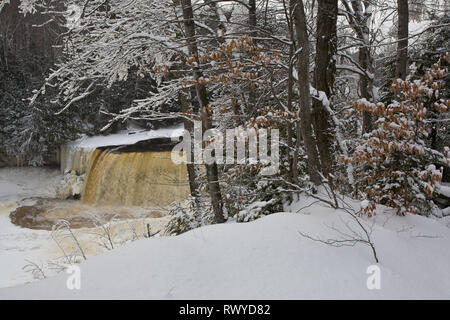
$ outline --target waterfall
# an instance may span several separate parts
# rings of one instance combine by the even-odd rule
[[[176,126],[154,130],[135,132],[122,132],[106,136],[84,137],[61,147],[60,156],[61,171],[66,175],[60,189],[60,198],[80,197],[84,204],[104,206],[139,206],[157,208],[167,208],[173,201],[182,202],[188,198],[190,192],[189,187],[187,169],[186,164],[176,165],[171,161],[171,151],[177,142],[172,141],[171,136],[182,136],[184,127]]]
[[[187,179],[187,169],[185,165],[176,165],[171,161],[170,152],[131,152],[117,153],[107,150],[95,149],[90,155],[89,167],[82,197],[82,201],[87,204],[115,206],[115,205],[156,207],[161,208],[168,207],[173,201],[185,201],[189,194],[189,185]]]
[[[60,151],[60,167],[63,174],[74,171],[77,175],[81,175],[87,172],[87,171],[91,156],[95,148],[87,148],[79,147],[72,145],[62,145]]]

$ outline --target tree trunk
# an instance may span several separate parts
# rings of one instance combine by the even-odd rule
[[[360,96],[365,99],[369,101],[373,101],[372,92],[373,84],[371,79],[366,76],[360,76],[359,86]],[[363,70],[370,72],[372,71],[372,67],[370,59],[371,59],[370,54],[369,48],[365,47],[361,47],[359,50],[359,64]],[[373,129],[373,123],[372,114],[364,110],[362,115],[363,119],[362,132],[365,133],[371,132]]]
[[[300,121],[297,122],[297,138],[297,147],[299,147],[302,135],[308,159],[308,169],[311,180],[314,184],[319,185],[321,182],[321,178],[318,171],[318,158],[316,142],[313,138],[312,131],[311,99],[310,92],[309,65],[309,43],[307,31],[306,19],[303,2],[302,0],[291,0],[291,5],[293,5],[293,9],[297,41],[298,45],[301,50],[298,56],[297,65],[298,80],[297,84],[300,95]],[[296,152],[294,157],[297,157],[298,152]]]
[[[288,77],[288,88],[287,107],[289,112],[292,113],[293,112],[294,84],[295,83],[293,75],[294,65],[295,43],[295,38],[293,22],[293,7],[289,6],[289,12],[285,6],[286,15],[286,19],[288,22],[289,31],[289,35],[291,43],[289,47],[289,54]],[[289,177],[291,182],[298,183],[298,156],[296,157],[288,157],[289,161],[290,174]],[[290,155],[294,149],[293,142],[293,136],[294,136],[292,123],[289,121],[287,124],[287,151]]]
[[[214,29],[216,35],[219,35],[219,42],[223,43],[225,40],[222,35],[222,31],[224,35],[225,34],[227,30],[226,26],[223,21],[221,21],[219,10],[217,6],[217,2],[216,2],[212,0],[205,0],[205,3],[207,3],[213,11],[215,16],[214,18],[215,20],[213,24],[212,29]],[[209,21],[212,22],[214,21]]]
[[[316,51],[314,81],[314,85],[315,89],[324,93],[330,102],[331,101],[336,71],[337,30],[337,15],[338,9],[337,0],[318,0],[318,7],[317,18]],[[332,129],[333,125],[331,121],[330,115],[324,104],[328,102],[313,99],[314,128],[318,146],[322,171],[326,178],[332,171],[333,160],[332,153],[333,138]]]
[[[195,165],[193,161],[193,155],[191,151],[190,155],[190,159],[187,159],[187,168],[191,195],[195,200],[199,195],[198,187],[196,179],[197,179],[195,168]],[[180,90],[179,95],[179,101],[182,113],[187,113],[189,108],[189,102],[188,95],[189,93],[184,90]],[[194,129],[191,121],[187,119],[184,119],[184,129],[188,131],[191,135],[191,150],[193,150],[193,140],[192,133]]]
[[[399,78],[405,80],[407,75],[408,67],[408,37],[409,33],[408,31],[409,15],[408,0],[397,0],[398,6],[398,41],[397,48],[396,71],[396,78]]]
[[[196,82],[195,88],[199,103],[203,130],[207,130],[211,128],[211,121],[208,109],[208,99],[206,87],[198,81],[202,77],[202,73],[198,66],[200,65],[198,57],[198,51],[197,42],[195,36],[195,26],[192,7],[191,0],[181,0],[183,14],[185,33],[186,33],[188,50],[190,55],[196,59],[196,65],[192,67],[193,75]],[[214,164],[205,164],[208,182],[208,186],[212,205],[214,211],[216,223],[223,223],[225,219],[223,212],[223,205],[219,182],[219,178],[217,164],[213,163]]]
[[[255,37],[257,36],[257,32],[256,28],[257,24],[256,9],[256,0],[249,0],[249,11],[248,9],[249,19],[248,23],[249,25],[249,32],[250,36]],[[249,96],[248,101],[248,110],[249,114],[253,113],[256,108],[256,103],[257,99],[255,89],[251,88],[250,84],[248,87]]]
[[[253,36],[257,35],[256,34],[256,27],[257,23],[256,12],[256,0],[249,0],[249,22],[250,34]]]
[[[369,19],[371,16],[371,3],[367,0],[357,2],[353,0],[353,5],[360,28],[360,32],[359,37],[363,45],[359,49],[359,64],[366,73],[373,74],[373,64],[370,49],[370,44],[369,39],[370,35],[369,24]],[[361,97],[366,99],[369,101],[373,101],[373,80],[368,75],[360,76],[360,93]],[[362,132],[367,133],[373,131],[373,118],[371,114],[365,111],[363,113],[363,121]],[[362,10],[361,2],[365,3],[364,4],[365,11]]]
[[[358,62],[361,69],[365,71],[367,75],[360,75],[359,88],[361,98],[365,98],[369,101],[373,101],[373,79],[367,74],[373,74],[373,64],[371,55],[369,38],[370,36],[369,23],[372,13],[371,7],[372,3],[368,0],[351,0],[351,8],[347,0],[342,0],[342,4],[349,13],[347,16],[350,24],[361,43],[359,49],[359,57]],[[363,119],[362,132],[365,133],[372,131],[373,127],[373,120],[371,114],[364,111],[363,114]]]

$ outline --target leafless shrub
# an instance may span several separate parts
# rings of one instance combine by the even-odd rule
[[[32,274],[35,279],[44,279],[47,277],[46,276],[43,270],[44,270],[44,266],[43,265],[39,265],[31,260],[26,259],[24,260],[28,263],[22,268],[25,272],[28,272]]]
[[[81,255],[84,260],[87,260],[85,253],[80,243],[70,227],[70,223],[65,219],[60,220],[53,226],[51,236],[63,254],[65,258],[67,264],[71,264],[76,263],[77,257]],[[68,253],[65,251],[62,244],[66,239],[72,239],[75,244],[77,249],[74,252]]]
[[[150,238],[155,236],[160,233],[161,230],[156,231],[158,232],[152,233],[151,230],[151,225],[147,223],[146,226],[146,233],[144,233],[144,237],[146,238]]]
[[[135,241],[140,239],[140,236],[138,234],[136,225],[135,221],[128,221],[128,225],[129,229],[130,230],[132,234],[132,239],[131,237],[130,241]]]
[[[367,246],[371,248],[372,254],[377,264],[379,261],[373,240],[372,240],[371,236],[373,229],[373,224],[367,227],[360,221],[359,214],[361,212],[354,212],[354,210],[350,208],[340,208],[345,212],[353,219],[350,220],[356,222],[356,228],[350,224],[350,221],[344,221],[341,217],[340,219],[344,226],[344,229],[339,229],[333,225],[327,226],[337,234],[336,238],[323,239],[316,237],[310,235],[299,231],[299,234],[304,237],[313,241],[319,242],[330,246],[337,247],[350,246],[352,247],[358,244],[362,244]]]
[[[66,270],[67,268],[67,263],[66,265],[65,261],[59,261],[62,259],[54,259],[56,260],[49,261],[47,264],[47,268],[57,273],[60,273]]]
[[[113,215],[109,221],[106,221],[95,215],[89,214],[96,228],[99,229],[99,232],[90,232],[88,233],[98,237],[97,242],[99,245],[107,250],[113,250],[115,246],[114,245],[114,238],[112,226],[113,222],[117,215]]]
[[[62,257],[47,261],[45,264],[39,264],[30,260],[24,260],[28,263],[22,269],[26,272],[31,273],[35,279],[46,279],[46,271],[52,271],[58,273],[62,272],[66,269],[68,265],[72,265],[80,262],[81,258],[87,260],[86,254],[77,237],[72,230],[68,221],[64,220],[60,220],[53,226],[51,236],[62,253]],[[110,250],[115,249],[113,231],[112,227],[115,215],[111,220],[107,222],[94,215],[91,215],[95,226],[101,231],[97,232],[89,232],[87,233],[97,236],[96,242],[105,249]],[[131,238],[125,240],[120,244],[124,244],[129,241],[135,241],[141,239],[154,237],[159,234],[161,230],[154,232],[151,231],[151,224],[144,222],[144,232],[138,232],[137,229],[136,221],[128,221],[126,228],[118,231],[124,231],[123,234],[127,231],[131,231]],[[76,249],[72,252],[67,252],[63,244],[68,239],[72,241],[76,244]]]

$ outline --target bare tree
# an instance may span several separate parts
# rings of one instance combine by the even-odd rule
[[[333,124],[327,109],[331,100],[335,77],[336,69],[337,29],[338,0],[319,0],[318,3],[316,40],[316,53],[315,62],[314,85],[315,89],[320,93],[313,101],[313,123],[320,157],[321,169],[326,179],[332,171],[332,166],[333,162],[332,151],[333,140],[332,129]]]
[[[198,187],[196,169],[195,165],[193,162],[193,155],[190,151],[186,156],[190,158],[187,161],[188,181],[189,179],[190,191],[191,195],[195,200],[199,196],[199,192]],[[186,88],[186,90],[180,90],[178,95],[179,101],[181,108],[181,112],[186,113],[188,112],[190,107],[189,96],[189,92]],[[191,146],[193,146],[192,132],[194,132],[193,128],[193,124],[191,120],[184,118],[183,121],[184,125],[184,129],[191,135]]]
[[[396,78],[399,78],[405,80],[407,74],[408,64],[408,41],[409,31],[408,27],[409,21],[409,13],[408,0],[397,0],[398,8],[398,41],[397,46],[396,69]]]
[[[199,55],[196,38],[195,25],[191,0],[181,0],[182,12],[183,10],[184,27],[187,40],[187,45],[190,56],[194,58],[195,62],[192,66],[192,71],[195,82],[196,93],[200,106],[202,125],[203,130],[207,130],[212,127],[211,120],[211,115],[209,109],[208,93],[205,85],[198,80],[203,76],[200,67]],[[213,209],[215,214],[216,223],[223,223],[225,219],[223,212],[223,203],[220,189],[219,180],[218,168],[216,163],[205,165],[207,174],[209,192]]]
[[[287,5],[285,0],[283,0],[283,4],[285,17],[288,27],[290,44],[289,45],[288,68],[287,91],[287,110],[292,114],[294,110],[293,106],[294,94],[294,87],[295,81],[293,73],[295,65],[295,55],[296,49],[295,44],[295,36],[293,16],[293,5]],[[289,157],[290,164],[289,165],[291,173],[289,177],[292,181],[298,183],[298,174],[297,170],[298,162],[298,156],[293,157]],[[287,124],[287,149],[290,154],[293,149],[293,136],[294,135],[292,123],[290,120]]]
[[[291,5],[293,9],[293,15],[295,23],[296,37],[300,51],[299,51],[297,63],[297,70],[298,78],[297,83],[300,96],[300,119],[297,123],[296,131],[297,137],[297,149],[300,147],[301,137],[303,138],[308,159],[308,170],[312,182],[318,186],[321,182],[321,178],[319,173],[318,162],[317,146],[312,134],[311,96],[310,91],[309,64],[309,41],[307,31],[306,17],[304,9],[304,5],[302,0],[291,0]],[[298,157],[297,151],[293,157]],[[294,163],[298,162],[294,160]]]
[[[299,231],[300,235],[308,239],[322,243],[334,247],[341,247],[348,246],[353,247],[359,244],[365,245],[370,248],[375,261],[379,263],[377,252],[373,241],[371,235],[373,231],[373,225],[369,226],[365,226],[358,216],[359,213],[355,212],[351,207],[342,209],[352,218],[350,221],[346,221],[341,218],[344,228],[339,228],[333,225],[328,227],[338,234],[336,238],[323,239],[309,235],[309,234]],[[351,225],[351,221],[356,222],[356,227]]]
[[[256,14],[256,0],[249,0],[249,25],[251,34],[254,35],[256,32],[257,19]]]
[[[345,15],[350,25],[355,33],[359,43],[359,54],[357,66],[360,71],[359,75],[360,79],[359,84],[359,89],[361,98],[365,98],[369,101],[373,101],[373,59],[370,48],[370,37],[369,22],[372,15],[372,2],[367,0],[342,0],[345,10]],[[363,112],[363,126],[362,130],[364,134],[373,130],[373,122],[371,114],[367,112]]]

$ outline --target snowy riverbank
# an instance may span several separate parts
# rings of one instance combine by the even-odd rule
[[[27,259],[38,263],[47,257],[45,248],[49,246],[50,240],[48,231],[33,230],[19,227],[11,223],[9,213],[16,208],[16,202],[24,198],[33,196],[52,197],[55,195],[55,187],[60,181],[62,177],[59,170],[47,168],[0,168],[0,277],[0,287],[6,287],[24,283],[30,281],[34,280],[32,274],[26,272],[22,269],[27,263]]]

